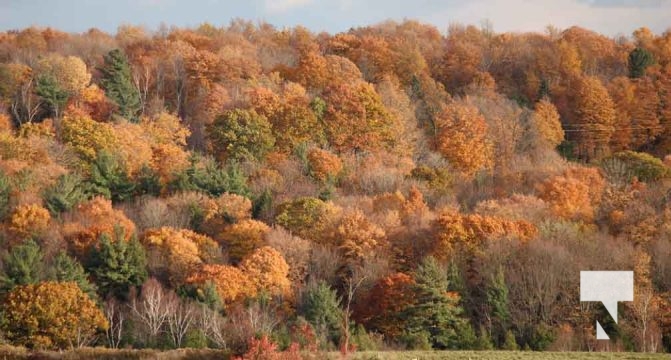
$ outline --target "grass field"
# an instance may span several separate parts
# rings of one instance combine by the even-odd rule
[[[529,360],[535,359],[542,360],[598,360],[653,359],[671,359],[671,355],[667,354],[622,353],[586,353],[564,352],[517,352],[495,351],[483,351],[477,352],[471,351],[437,352],[408,351],[406,352],[361,352],[353,354],[349,359],[356,360],[410,360],[414,359],[421,360],[436,360],[440,359],[469,360]],[[330,359],[340,359],[340,354],[329,354]]]
[[[671,359],[669,354],[613,353],[582,353],[560,352],[518,352],[496,351],[398,351],[372,352],[358,352],[350,355],[347,360],[437,360],[441,359],[468,360],[530,360],[534,359],[543,360],[622,360],[629,359],[633,360],[646,359]],[[0,360],[24,359],[57,360],[78,360],[101,359],[105,360],[128,359],[147,360],[152,359],[171,360],[192,359],[196,360],[229,359],[229,355],[226,351],[205,349],[185,349],[166,351],[162,352],[157,350],[115,350],[100,348],[87,348],[61,352],[31,352],[22,347],[0,346]],[[339,360],[343,359],[340,353],[321,353],[319,354],[309,354],[305,359],[323,360]]]

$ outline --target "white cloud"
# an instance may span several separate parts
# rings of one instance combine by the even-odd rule
[[[313,0],[265,0],[265,7],[267,11],[275,13],[281,13],[293,8],[302,7],[311,3]]]

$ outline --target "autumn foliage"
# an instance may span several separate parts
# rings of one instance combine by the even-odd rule
[[[465,349],[671,352],[671,240],[671,32],[657,33],[645,28],[614,38],[579,27],[533,32],[496,33],[486,21],[480,26],[453,24],[443,30],[413,20],[387,21],[334,34],[235,19],[225,26],[202,24],[193,28],[121,26],[113,35],[94,28],[77,34],[36,27],[0,32],[0,299],[5,303],[0,318],[3,341],[12,345],[59,350],[79,346],[158,349],[215,347],[241,358],[320,358],[320,351],[385,350]],[[612,341],[600,344],[594,337],[594,318],[601,316],[600,307],[579,303],[577,269],[635,270],[636,300],[623,306],[617,325],[604,323]]]

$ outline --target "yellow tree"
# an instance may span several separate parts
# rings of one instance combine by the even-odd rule
[[[632,142],[632,133],[631,114],[633,105],[635,101],[636,95],[635,87],[632,82],[628,77],[621,76],[611,80],[609,84],[608,89],[614,104],[616,112],[616,116],[614,126],[617,130],[613,134],[610,141],[610,148],[615,152],[629,149]]]
[[[486,240],[499,239],[505,237],[513,237],[523,240],[532,239],[537,233],[537,228],[532,224],[524,220],[513,221],[497,217],[484,216],[477,214],[462,214],[452,210],[445,210],[437,217],[432,226],[435,238],[434,249],[434,255],[439,258],[448,259],[459,251],[473,252],[481,249]]]
[[[251,219],[252,213],[252,203],[248,198],[237,194],[225,193],[216,198],[208,198],[202,201],[201,207],[203,212],[203,219],[201,227],[203,231],[211,236],[217,236],[222,232],[230,225],[246,220]]]
[[[22,241],[29,237],[38,236],[42,235],[48,230],[51,218],[49,211],[41,206],[34,204],[18,206],[11,215],[9,221],[9,228],[10,232],[18,241]]]
[[[39,284],[20,286],[11,291],[4,300],[4,316],[6,320],[3,324],[4,333],[7,338],[15,344],[40,349],[64,349],[84,346],[92,343],[95,339],[95,334],[107,330],[108,324],[103,314],[92,300],[79,287],[75,282],[45,282]]]
[[[256,296],[256,286],[248,274],[237,268],[232,266],[215,264],[210,265],[208,264],[201,267],[187,279],[187,283],[192,284],[199,287],[200,291],[203,291],[204,286],[210,283],[214,284],[218,295],[224,305],[230,305],[239,301],[245,300],[246,298]]]
[[[118,143],[117,135],[111,125],[97,122],[86,116],[70,116],[66,115],[61,123],[61,138],[64,143],[70,146],[84,159],[88,161],[94,160],[98,152],[102,150],[106,150],[111,151],[116,150]]]
[[[256,288],[257,291],[266,291],[271,294],[276,295],[287,295],[291,287],[291,283],[288,277],[289,271],[289,266],[280,252],[269,246],[264,246],[256,250],[248,256],[244,258],[240,265],[240,270],[249,277]]]
[[[224,228],[223,232],[216,237],[228,252],[231,261],[238,262],[253,251],[261,246],[265,243],[265,235],[271,230],[267,225],[260,221],[247,219]]]
[[[614,125],[616,118],[614,104],[608,92],[599,79],[595,77],[584,77],[578,83],[577,91],[574,95],[574,113],[575,117],[572,126],[572,138],[576,143],[577,155],[587,160],[600,157],[609,152],[609,143],[614,130]]]
[[[534,127],[542,140],[552,147],[558,146],[564,139],[564,132],[561,123],[559,114],[555,106],[546,97],[535,104],[534,112],[532,118]]]
[[[352,84],[340,84],[327,87],[324,92],[324,99],[327,105],[323,120],[328,140],[337,152],[357,151],[368,151],[390,149],[397,144],[396,130],[399,124],[398,120],[385,108],[379,95],[371,84],[359,81]]]
[[[478,170],[489,169],[493,166],[493,147],[490,141],[486,138],[487,130],[487,123],[476,107],[462,102],[453,102],[437,115],[435,120],[437,131],[435,142],[436,148],[450,163],[454,167],[466,176],[473,176]]]
[[[155,272],[160,273],[164,272],[167,273],[171,282],[176,285],[182,284],[186,279],[192,273],[203,263],[209,260],[213,254],[218,248],[216,242],[208,237],[186,229],[176,229],[169,227],[164,227],[157,229],[150,229],[145,232],[142,241],[143,245],[147,248],[149,256],[149,266]]]
[[[338,246],[345,258],[352,260],[358,260],[374,253],[386,244],[386,235],[384,230],[366,218],[363,213],[359,209],[344,214],[339,224],[332,235],[334,244]]]
[[[61,90],[65,91],[72,96],[76,96],[89,85],[91,79],[91,75],[88,71],[85,63],[79,58],[75,56],[69,56],[65,57],[55,54],[51,54],[39,60],[35,68],[36,72],[40,75],[44,75],[53,77]]]

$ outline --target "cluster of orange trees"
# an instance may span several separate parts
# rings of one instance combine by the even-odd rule
[[[414,21],[386,22],[337,34],[315,34],[302,27],[283,29],[237,20],[224,28],[205,24],[194,29],[122,27],[113,35],[94,29],[78,34],[35,28],[0,33],[0,299],[0,336],[10,343],[35,348],[66,348],[89,345],[113,347],[216,347],[251,356],[266,350],[299,358],[301,351],[397,348],[418,349],[514,349],[671,351],[671,179],[671,37],[671,32],[657,35],[642,27],[630,37],[609,38],[581,28],[550,29],[545,33],[497,34],[486,28],[453,25],[445,32]],[[625,304],[619,323],[602,322],[613,339],[609,345],[595,341],[594,319],[605,315],[601,305],[579,302],[579,270],[636,270],[635,301]]]

